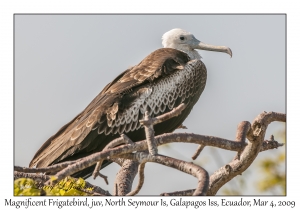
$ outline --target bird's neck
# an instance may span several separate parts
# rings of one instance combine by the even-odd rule
[[[187,54],[189,55],[187,56],[189,56],[191,60],[196,60],[194,59],[200,60],[202,58],[199,53],[195,50],[190,48],[178,49],[180,48],[174,48],[181,51]]]
[[[195,50],[187,50],[189,51],[185,51],[183,52],[187,53],[191,60],[196,60],[194,59],[200,60],[202,58],[199,53]]]
[[[163,46],[166,48],[171,48],[176,49],[185,53],[189,55],[187,56],[189,56],[191,60],[196,60],[194,59],[201,60],[201,58],[202,58],[198,52],[198,51],[195,50],[189,47],[183,46],[185,45],[182,45],[178,46]]]

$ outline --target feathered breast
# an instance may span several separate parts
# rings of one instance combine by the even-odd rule
[[[99,135],[104,132],[106,135],[119,133],[117,134],[127,133],[135,130],[141,127],[139,120],[143,118],[145,112],[148,111],[151,116],[156,116],[166,112],[166,108],[169,111],[173,109],[175,103],[190,102],[190,98],[194,97],[199,98],[199,93],[204,89],[206,78],[205,72],[198,71],[201,69],[202,62],[198,60],[194,60],[188,62],[182,70],[179,70],[161,79],[154,82],[150,82],[133,91],[126,93],[119,98],[108,110],[106,114],[106,118],[101,121],[94,126],[93,130],[97,129]]]

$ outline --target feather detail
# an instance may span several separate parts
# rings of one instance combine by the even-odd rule
[[[96,151],[100,151],[110,140],[124,133],[135,141],[144,139],[144,133],[141,125],[139,121],[147,110],[153,116],[160,115],[173,109],[176,104],[184,101],[189,105],[181,115],[155,126],[155,132],[157,135],[165,132],[171,132],[181,125],[200,96],[205,86],[206,80],[206,69],[203,63],[199,60],[190,60],[186,53],[170,48],[163,48],[153,52],[137,65],[125,71],[118,76],[102,90],[96,98],[77,116],[70,122],[64,126],[43,145],[31,161],[30,166],[45,167],[58,162],[75,159],[81,157],[91,154]]]

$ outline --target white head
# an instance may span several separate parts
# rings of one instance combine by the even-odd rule
[[[215,51],[224,52],[232,56],[232,52],[231,52],[230,48],[223,46],[216,46],[205,44],[196,39],[193,34],[182,29],[176,28],[165,33],[162,37],[162,43],[164,48],[173,48],[187,53],[191,58],[192,59],[200,59],[201,57],[195,49],[200,49],[204,50]]]

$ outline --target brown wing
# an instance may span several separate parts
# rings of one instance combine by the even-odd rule
[[[112,125],[119,112],[123,111],[137,98],[149,93],[148,90],[142,87],[150,83],[152,83],[166,76],[171,74],[175,71],[183,69],[185,65],[189,60],[187,54],[177,50],[169,48],[163,48],[153,52],[137,65],[123,72],[104,88],[94,100],[78,115],[74,119],[64,126],[54,135],[47,140],[37,152],[30,163],[30,167],[45,167],[75,154],[83,150],[90,150],[95,149],[99,143],[93,142],[97,135],[104,133],[105,134],[120,132],[126,130],[128,125],[131,129],[137,127],[138,120],[131,117],[124,118],[125,120],[130,119],[130,122],[118,127]],[[96,130],[99,132],[91,132]]]

